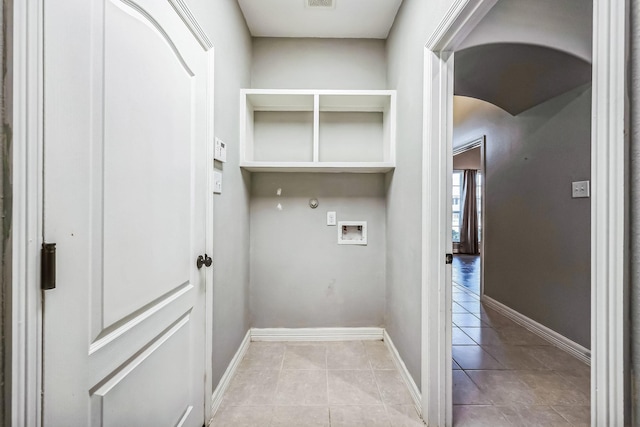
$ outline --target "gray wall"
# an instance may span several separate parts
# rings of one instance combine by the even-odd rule
[[[416,384],[421,385],[421,279],[422,253],[421,249],[422,181],[422,135],[424,45],[430,30],[429,19],[434,16],[424,0],[405,0],[400,9],[387,41],[388,75],[389,88],[397,90],[397,166],[394,172],[387,174],[387,278],[385,326]]]
[[[385,208],[384,179],[382,175],[341,174],[255,173],[252,177],[251,224],[251,304],[252,327],[269,327],[383,326],[384,321],[385,255]],[[386,89],[386,68],[384,40],[255,38],[253,48],[252,87],[257,88]],[[326,211],[335,210],[339,220],[368,220],[369,244],[365,246],[338,246],[337,241],[337,228],[326,226]],[[308,205],[309,198],[319,198],[320,206],[313,211]],[[275,195],[278,188],[282,188],[282,196]]]
[[[467,47],[490,43],[520,43],[547,46],[572,54],[591,63],[592,51],[591,45],[592,33],[592,0],[499,0],[472,32],[467,37],[457,49],[463,49]]]
[[[187,0],[215,47],[215,134],[227,143],[227,163],[215,165],[223,172],[223,194],[214,196],[214,252],[212,256],[214,261],[213,308],[213,382],[215,386],[223,374],[249,328],[248,296],[249,280],[249,209],[250,175],[241,171],[239,167],[239,88],[249,87],[251,64],[251,38],[236,0]]]
[[[630,117],[631,121],[630,156],[630,223],[630,248],[631,310],[631,402],[633,410],[632,426],[640,425],[640,0],[631,0],[631,17],[630,33],[631,45],[630,78],[628,85],[631,100]]]
[[[302,89],[306,88],[319,89],[386,89],[386,60],[384,40],[361,39],[307,39],[285,38],[253,38],[252,88],[285,89]]]
[[[332,327],[383,326],[385,275],[385,210],[384,177],[379,174],[322,174],[260,173],[253,176],[251,212],[251,305],[252,327]],[[336,211],[338,220],[365,220],[368,227],[368,246],[337,245],[338,227],[326,225],[326,211]],[[310,198],[318,198],[319,207],[311,210],[309,203]],[[281,195],[276,194],[280,187]]]
[[[590,180],[591,92],[589,85],[576,89],[537,106],[514,117],[494,106],[478,100],[456,97],[454,104],[454,147],[482,135],[486,135],[486,175],[484,252],[485,278],[484,286],[485,294],[565,336],[586,348],[590,348],[590,199],[571,199],[571,181]],[[460,110],[465,111],[463,120],[459,116]]]

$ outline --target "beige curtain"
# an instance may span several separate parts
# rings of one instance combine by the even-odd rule
[[[468,254],[479,254],[478,250],[479,246],[478,241],[478,226],[476,184],[477,170],[464,170],[461,199],[463,206],[461,213],[461,223],[460,234],[459,253]]]

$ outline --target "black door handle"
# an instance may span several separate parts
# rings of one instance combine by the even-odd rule
[[[197,259],[196,264],[198,269],[202,268],[203,265],[209,268],[212,264],[212,258],[210,257],[205,253],[203,257],[203,255],[199,255]]]

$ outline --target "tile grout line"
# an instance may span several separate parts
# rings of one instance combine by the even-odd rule
[[[553,405],[549,405],[550,409],[559,415],[562,419],[566,420],[569,425],[574,426],[574,423],[573,423],[553,407]]]
[[[477,300],[481,300],[480,299],[479,295],[476,294],[463,287],[452,281],[452,290],[456,290],[461,293],[463,293]]]
[[[387,405],[384,399],[378,379],[373,368],[373,364],[371,363],[371,359],[369,353],[365,346],[365,351],[369,364],[380,398],[382,404],[384,408],[385,413],[387,417],[388,425],[390,426],[392,425],[391,418]],[[386,353],[388,353],[388,348],[384,347]],[[394,367],[395,371],[398,369]]]
[[[274,401],[272,407],[272,411],[268,426],[271,426],[275,417],[275,413],[277,406],[277,398],[281,379],[283,370],[287,347],[285,342],[282,356],[282,358],[278,372],[278,376],[276,384],[276,388],[274,397]]]
[[[329,427],[331,427],[332,422],[331,417],[331,409],[329,401],[329,388],[328,371],[329,373],[328,365],[328,361],[329,345],[325,345],[325,375],[327,387],[327,407],[329,422]]]

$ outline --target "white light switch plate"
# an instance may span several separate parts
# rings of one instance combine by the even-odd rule
[[[572,198],[590,198],[590,181],[586,181],[580,181],[572,183]]]
[[[218,171],[214,171],[213,174],[213,190],[215,194],[221,194],[222,192],[222,173]]]
[[[330,226],[334,226],[337,224],[336,219],[337,218],[336,213],[335,211],[331,211],[327,212],[327,225]]]
[[[214,159],[219,161],[222,162],[226,162],[226,143],[219,138],[215,137]]]

